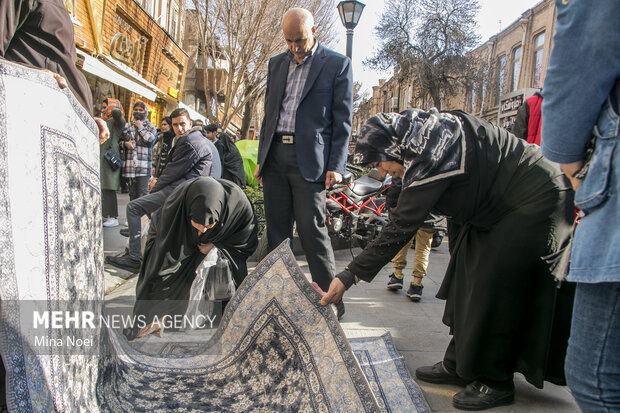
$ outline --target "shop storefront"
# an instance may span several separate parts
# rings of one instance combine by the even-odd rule
[[[135,0],[103,1],[76,0],[75,2],[66,2],[67,8],[74,17],[74,26],[78,51],[78,65],[84,71],[93,92],[95,105],[98,109],[105,98],[117,98],[122,104],[128,114],[135,102],[142,101],[147,105],[150,120],[157,125],[162,117],[178,106],[178,93],[182,86],[184,70],[188,57],[173,38],[160,24],[164,22],[170,22],[171,17],[156,21]],[[179,19],[176,8],[174,18]],[[169,3],[173,0],[161,0]],[[181,22],[177,21],[174,27]]]

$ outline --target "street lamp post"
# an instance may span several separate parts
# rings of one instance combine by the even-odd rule
[[[337,6],[341,19],[342,23],[347,30],[346,33],[347,37],[346,50],[346,56],[350,58],[352,57],[353,30],[357,25],[365,5],[359,1],[353,0],[343,0]]]

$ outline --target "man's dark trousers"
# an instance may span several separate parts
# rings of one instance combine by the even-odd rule
[[[140,260],[141,252],[141,217],[155,212],[162,207],[166,199],[173,189],[168,186],[159,191],[145,195],[128,203],[126,209],[126,213],[129,230],[129,236],[128,251],[131,258],[135,260]]]
[[[298,234],[304,250],[313,281],[317,283],[322,290],[327,291],[335,273],[334,255],[325,222],[326,200],[325,182],[309,182],[304,179],[299,170],[296,153],[295,144],[287,144],[273,141],[262,174],[264,199],[267,228],[268,242],[271,249],[276,247],[285,240],[293,238],[293,221],[296,221]]]

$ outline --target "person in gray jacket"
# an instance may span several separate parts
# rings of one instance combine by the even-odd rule
[[[161,208],[169,194],[181,183],[199,176],[211,176],[217,178],[221,177],[221,164],[217,149],[202,135],[200,126],[192,128],[190,116],[186,109],[178,108],[171,113],[172,126],[176,135],[171,149],[168,155],[169,161],[160,176],[149,183],[150,193],[129,203],[126,210],[129,230],[129,236],[128,247],[124,253],[118,256],[106,256],[106,262],[119,268],[134,272],[140,271],[141,243],[141,217],[147,214],[152,214]]]

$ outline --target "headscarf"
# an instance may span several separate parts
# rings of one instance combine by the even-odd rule
[[[144,112],[148,113],[147,107],[145,103],[141,101],[137,101],[134,105],[133,108],[134,109],[139,106],[141,106],[143,108]]]
[[[415,186],[464,173],[466,149],[463,129],[459,119],[450,113],[440,113],[433,107],[428,112],[418,109],[409,109],[401,113],[380,113],[372,117],[363,125],[355,147],[354,163],[364,165],[374,162],[393,161],[401,163],[405,170],[403,181],[404,187]]]
[[[116,108],[120,110],[122,114],[122,117],[125,117],[125,115],[122,104],[121,103],[118,99],[111,98],[107,98],[103,100],[105,101],[107,105],[106,113],[104,114],[103,115],[103,119],[107,120],[108,118],[109,120],[112,116],[112,110]]]
[[[205,256],[198,249],[198,243],[212,243],[230,260],[236,284],[240,283],[246,274],[238,274],[238,268],[246,268],[245,261],[255,250],[258,244],[256,220],[252,205],[243,191],[233,183],[210,177],[197,177],[176,187],[166,200],[158,220],[156,236],[148,241],[136,289],[136,303],[134,314],[145,314],[150,317],[156,314],[182,313],[183,309],[176,308],[177,304],[171,302],[169,307],[163,309],[164,303],[158,309],[149,304],[146,300],[188,300],[190,288],[194,278],[196,269]],[[214,226],[201,235],[191,224],[190,219],[202,225],[215,222]]]

